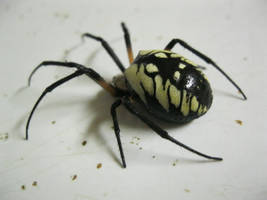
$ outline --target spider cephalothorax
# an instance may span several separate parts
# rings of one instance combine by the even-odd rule
[[[183,123],[188,122],[205,114],[211,106],[213,97],[211,88],[209,82],[206,77],[201,71],[201,67],[191,61],[180,55],[171,51],[171,50],[177,43],[190,51],[217,69],[235,86],[246,100],[245,95],[236,83],[209,58],[179,39],[172,39],[163,50],[141,50],[134,60],[129,32],[124,23],[122,23],[130,66],[126,69],[108,43],[100,37],[95,36],[89,33],[83,34],[83,37],[88,37],[99,41],[123,74],[114,77],[112,83],[108,83],[96,72],[92,69],[76,63],[70,62],[44,61],[34,69],[29,78],[29,84],[30,84],[32,76],[41,66],[54,65],[77,69],[74,73],[59,80],[47,87],[35,104],[28,119],[26,127],[26,139],[28,139],[28,131],[30,122],[34,112],[40,102],[46,94],[66,82],[81,75],[86,75],[97,83],[113,96],[117,98],[111,107],[111,113],[114,125],[114,129],[120,152],[123,167],[127,167],[120,138],[120,131],[116,111],[117,107],[123,104],[127,110],[136,116],[150,127],[156,133],[162,137],[200,156],[210,159],[219,161],[223,158],[209,156],[193,149],[178,141],[172,137],[149,118],[140,110],[135,106],[136,103],[143,104],[146,110],[155,117],[168,122]]]

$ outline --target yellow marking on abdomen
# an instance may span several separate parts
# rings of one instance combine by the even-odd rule
[[[164,109],[168,111],[169,109],[169,104],[167,92],[168,91],[168,87],[171,85],[169,79],[166,81],[165,88],[163,88],[163,81],[160,75],[157,75],[155,78],[156,87],[156,91],[155,96],[159,102],[163,107]]]
[[[204,105],[202,103],[199,107],[198,111],[198,115],[199,115],[203,114],[207,112],[207,107]]]
[[[140,50],[139,53],[139,55],[146,55],[152,52],[152,50]]]
[[[137,64],[132,64],[130,67],[125,70],[125,76],[132,88],[138,95],[144,103],[147,103],[145,95],[145,91],[147,91],[150,96],[151,94],[151,97],[154,93],[154,88],[153,79],[148,76],[144,73],[144,66],[143,64],[141,65],[139,70],[137,74],[138,66]],[[142,88],[141,84],[143,85],[144,89]]]
[[[144,71],[144,67],[143,63],[140,67],[139,71],[137,75],[139,80],[142,84],[144,88],[149,94],[151,97],[154,93],[153,79],[145,74]]]
[[[149,73],[158,72],[159,71],[157,66],[151,63],[147,65],[146,64],[146,69]]]
[[[198,108],[199,104],[198,100],[197,100],[196,96],[193,96],[191,102],[191,110],[194,112],[196,112]]]
[[[193,61],[186,59],[185,58],[185,62],[194,66],[197,66]]]
[[[172,58],[177,58],[181,57],[181,55],[174,53],[169,56]]]
[[[189,114],[190,107],[189,102],[190,104],[189,98],[187,98],[187,91],[185,90],[183,90],[183,94],[181,107],[181,111],[185,117],[186,116]]]
[[[186,57],[181,57],[181,60],[187,63],[196,67],[197,66],[194,62],[190,60],[185,58]]]
[[[179,67],[181,69],[183,69],[187,66],[185,64],[181,63],[180,62]]]
[[[142,101],[146,103],[145,93],[144,92],[140,84],[140,82],[139,78],[136,73],[137,73],[138,67],[138,65],[137,64],[133,64],[128,68],[126,69],[124,73],[127,80],[131,86],[132,88],[138,95],[141,99]]]
[[[169,91],[170,98],[171,102],[176,108],[179,107],[180,103],[181,94],[180,90],[178,90],[175,86],[171,85]]]
[[[155,56],[159,58],[168,58],[166,54],[162,52],[158,52],[160,53],[156,53]]]
[[[171,51],[165,50],[140,50],[138,54],[139,55],[141,56],[146,55],[154,54],[159,53],[171,53]]]
[[[180,76],[180,72],[178,71],[177,70],[174,74],[173,78],[175,81],[179,80]]]

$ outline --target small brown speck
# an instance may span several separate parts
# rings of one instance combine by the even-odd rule
[[[34,181],[32,184],[32,186],[37,186],[37,181]]]
[[[142,147],[139,147],[139,150],[142,150]]]
[[[184,189],[185,192],[189,193],[191,191],[188,189]]]
[[[140,138],[135,136],[134,138],[133,136],[133,139],[140,140]]]
[[[154,159],[157,157],[154,155],[151,157]]]
[[[72,176],[72,181],[73,181],[77,179],[77,175],[76,174]]]
[[[177,159],[172,163],[173,166],[177,166],[175,165],[177,164],[179,160]]]
[[[25,190],[26,188],[25,184],[24,186],[23,184],[21,187],[22,190]]]
[[[237,124],[238,123],[240,125],[242,125],[244,123],[240,120],[235,120]]]
[[[8,141],[9,135],[8,133],[2,133],[4,134],[0,133],[0,140],[6,141],[7,139]]]
[[[98,163],[97,165],[97,169],[100,169],[102,167],[102,163]]]
[[[54,124],[57,122],[55,121],[50,122],[53,124]]]
[[[133,140],[132,142],[131,140],[130,144],[134,144]]]
[[[88,143],[87,142],[85,139],[82,143],[83,147],[84,146]]]

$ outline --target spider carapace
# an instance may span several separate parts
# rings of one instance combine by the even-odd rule
[[[205,55],[192,47],[182,40],[178,39],[172,39],[163,50],[141,50],[134,60],[129,31],[123,22],[122,27],[128,55],[130,66],[126,69],[109,44],[103,39],[89,33],[82,34],[82,38],[88,37],[100,42],[106,51],[111,57],[122,73],[121,75],[114,77],[112,83],[108,83],[96,72],[92,68],[88,68],[80,64],[71,62],[45,61],[40,64],[34,69],[29,78],[28,82],[29,86],[33,75],[41,66],[53,65],[71,68],[76,68],[75,72],[57,81],[46,88],[41,95],[35,104],[29,116],[26,127],[26,139],[28,139],[28,132],[31,119],[35,110],[45,95],[64,83],[74,78],[82,75],[86,75],[97,83],[113,96],[117,99],[111,106],[111,114],[114,126],[114,131],[118,144],[122,162],[122,166],[126,168],[126,163],[120,137],[120,132],[116,110],[122,103],[129,112],[133,114],[150,127],[156,133],[163,138],[168,140],[200,156],[220,162],[223,158],[210,156],[202,153],[180,142],[171,136],[143,112],[137,104],[142,104],[149,114],[157,118],[168,122],[181,123],[186,123],[201,116],[207,112],[211,105],[213,97],[211,88],[206,76],[202,72],[202,67],[180,55],[170,50],[177,44],[179,44],[219,70],[239,91],[245,100],[247,99],[245,95],[238,85],[213,61]]]

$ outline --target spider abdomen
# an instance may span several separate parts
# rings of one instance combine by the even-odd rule
[[[183,123],[190,121],[206,113],[210,107],[212,102],[212,92],[208,81],[203,73],[198,69],[196,64],[177,54],[170,51],[162,50],[153,50],[149,51],[140,51],[138,55],[129,68],[126,69],[124,73],[130,90],[136,94],[145,105],[149,112],[153,114],[154,116],[167,121]]]

